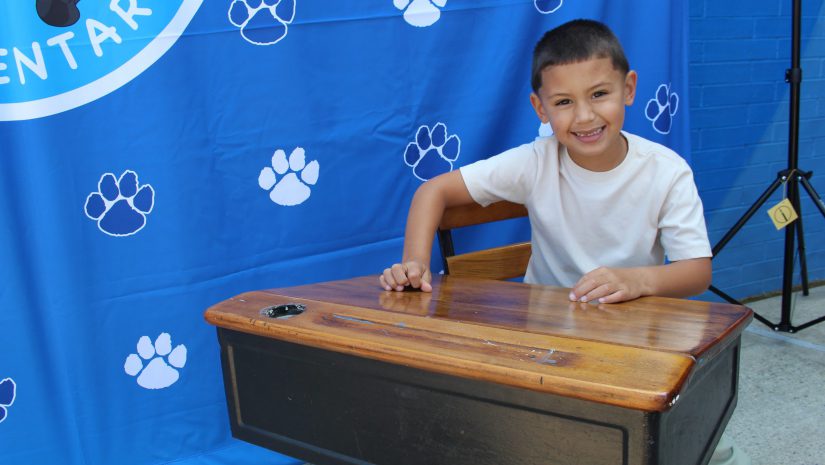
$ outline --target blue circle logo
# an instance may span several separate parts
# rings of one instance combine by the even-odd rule
[[[3,37],[0,43],[0,121],[23,120],[48,116],[78,107],[102,97],[129,82],[158,60],[177,40],[202,4],[202,0],[178,0],[174,1],[140,0],[81,1],[77,0],[16,0],[5,5],[5,13],[0,22]]]

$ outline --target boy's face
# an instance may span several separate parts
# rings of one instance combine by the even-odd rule
[[[632,105],[635,95],[637,76],[633,70],[625,75],[614,68],[609,58],[594,58],[582,62],[546,67],[542,73],[542,85],[537,94],[531,94],[531,103],[542,122],[549,122],[559,142],[565,145],[571,158],[577,165],[592,171],[607,171],[617,166],[623,161],[627,151],[626,142],[620,132],[623,126],[626,105]]]

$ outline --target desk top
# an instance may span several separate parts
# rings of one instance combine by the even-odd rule
[[[434,277],[433,293],[383,291],[375,275],[357,278],[295,287],[248,292],[219,303],[206,311],[205,320],[216,326],[324,349],[447,374],[646,411],[667,411],[694,371],[736,339],[752,318],[752,310],[742,306],[649,296],[621,304],[597,305],[569,302],[567,289],[510,282],[439,276]],[[262,308],[287,303],[306,304],[306,312],[289,318],[272,318],[261,315]]]

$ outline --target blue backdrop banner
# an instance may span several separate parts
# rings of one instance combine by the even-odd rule
[[[407,207],[415,189],[427,179],[547,134],[529,105],[531,48],[546,30],[579,16],[601,20],[615,29],[639,78],[636,102],[628,111],[626,129],[686,154],[689,150],[687,103],[687,0],[528,0],[112,0],[14,0],[0,3],[0,462],[5,465],[70,464],[285,464],[297,461],[230,439],[215,330],[202,319],[206,307],[241,292],[377,273],[400,257]],[[530,234],[524,224],[506,234]]]

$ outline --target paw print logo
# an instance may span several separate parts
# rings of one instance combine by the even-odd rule
[[[538,132],[539,137],[549,137],[555,134],[550,123],[541,123],[539,127]]]
[[[406,22],[413,26],[420,27],[426,27],[430,26],[439,20],[441,13],[440,9],[446,6],[447,0],[393,0],[394,6],[399,10],[405,11],[403,16]]]
[[[553,13],[559,9],[563,5],[563,0],[534,0],[534,4],[536,8],[540,13],[544,14],[548,14]]]
[[[0,383],[0,422],[3,422],[7,418],[8,409],[14,402],[16,395],[16,385],[13,379],[9,378],[4,378]]]
[[[315,160],[306,164],[304,148],[296,147],[287,159],[285,152],[279,149],[274,152],[271,161],[271,166],[264,167],[259,174],[258,181],[260,187],[270,192],[270,198],[274,203],[284,206],[293,206],[303,203],[311,196],[311,186],[317,182],[319,174],[319,163]]]
[[[413,173],[418,179],[425,181],[445,172],[452,171],[454,161],[458,158],[460,151],[460,139],[455,135],[447,136],[447,130],[445,125],[439,122],[430,130],[429,126],[423,125],[418,129],[415,141],[409,143],[404,154],[404,160],[407,165],[413,168]]]
[[[229,22],[240,29],[241,36],[247,41],[255,45],[272,45],[285,38],[288,32],[288,25],[292,23],[295,16],[296,0],[234,0],[231,4],[228,12]]]
[[[134,0],[17,0],[13,2],[1,1],[0,32],[0,121],[30,120],[60,113],[82,106],[106,96],[135,79],[152,66],[175,45],[205,0],[174,0],[156,1]],[[30,44],[21,52],[15,52],[11,45]],[[21,66],[16,74],[11,72],[14,61]]]
[[[676,93],[672,93],[669,85],[662,84],[657,88],[656,96],[647,103],[645,114],[648,119],[653,122],[653,128],[658,132],[662,134],[668,134],[672,126],[672,118],[677,113],[679,101],[679,97]]]
[[[60,1],[42,0],[36,0],[36,12],[43,22],[51,26],[60,27],[68,27],[76,23],[80,17],[80,11],[76,5],[79,0],[64,0]]]
[[[183,368],[187,359],[187,348],[182,344],[177,345],[173,350],[169,333],[161,333],[153,344],[149,336],[142,336],[137,343],[137,354],[133,353],[128,355],[124,364],[124,371],[131,376],[137,376],[137,384],[146,389],[160,389],[168,387],[175,383],[179,378],[178,369]],[[149,363],[144,365],[144,360]]]
[[[112,172],[102,175],[98,184],[98,191],[90,193],[85,202],[85,213],[91,219],[96,221],[100,230],[109,235],[118,237],[132,235],[139,231],[145,226],[147,214],[151,212],[154,202],[154,191],[151,185],[147,184],[140,186],[138,182],[138,176],[134,171],[126,170],[117,180]]]

